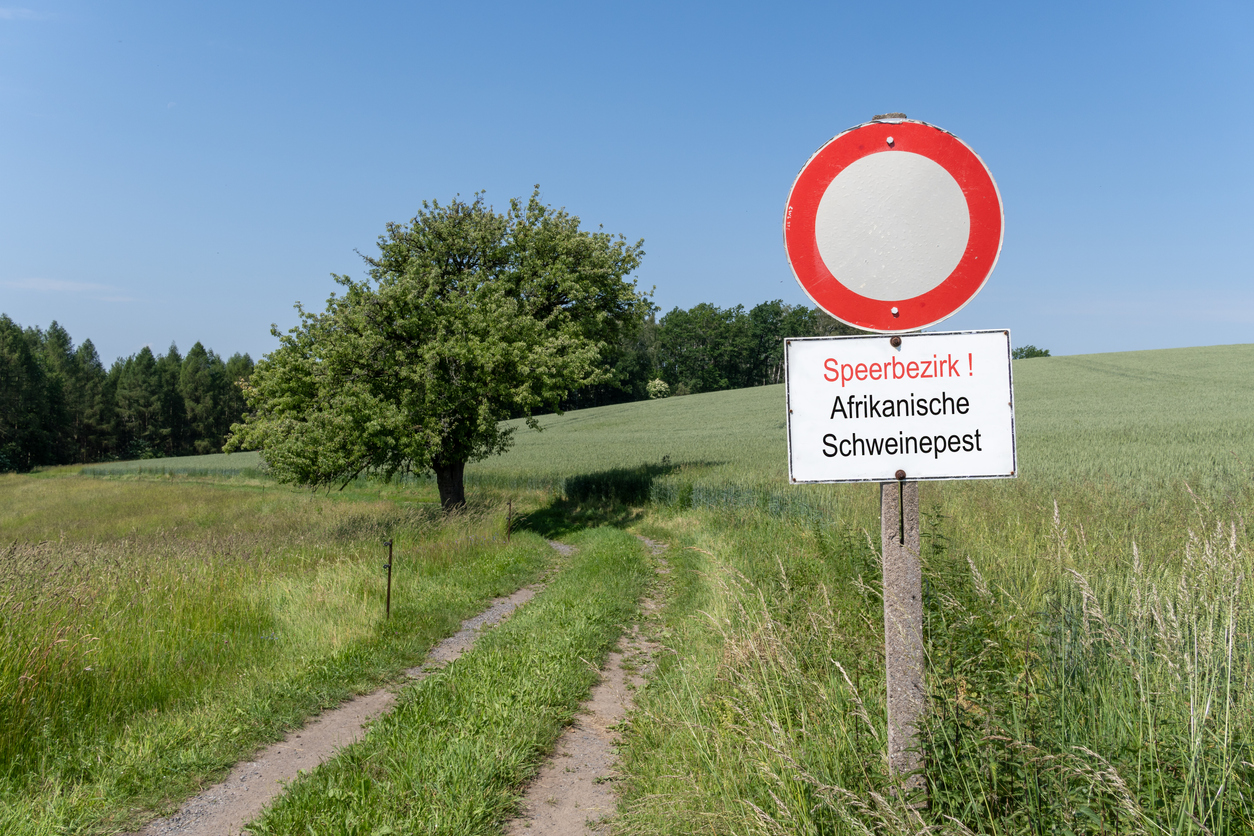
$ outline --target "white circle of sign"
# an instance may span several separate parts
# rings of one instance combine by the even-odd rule
[[[916,153],[898,152],[867,155],[846,167],[827,187],[817,207],[815,229],[817,249],[827,269],[846,287],[870,299],[889,301],[919,296],[939,286],[956,269],[967,247],[970,231],[970,211],[961,187],[946,169],[933,160]]]

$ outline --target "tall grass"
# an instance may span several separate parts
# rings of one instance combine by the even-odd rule
[[[851,509],[825,524],[773,516],[760,509],[690,512],[662,519],[654,534],[667,536],[676,544],[668,552],[674,587],[659,630],[668,646],[627,730],[624,803],[620,825],[625,833],[849,833],[849,823],[861,821],[847,800],[887,798],[892,786],[882,748],[884,737],[881,643],[883,631],[874,615],[879,601],[877,555],[856,527],[858,511]]]
[[[1254,345],[1016,361],[1015,372],[1021,479],[922,485],[929,707],[922,735],[927,796],[910,796],[886,767],[877,493],[872,485],[794,487],[786,485],[782,386],[607,407],[543,419],[545,433],[520,432],[513,451],[467,468],[471,494],[569,496],[570,503],[649,502],[642,531],[671,542],[668,603],[652,629],[666,647],[625,734],[622,831],[629,833],[1147,833],[1234,834],[1254,831],[1251,796],[1254,722],[1249,513],[1254,497],[1254,377],[1231,373],[1254,360]],[[262,738],[245,723],[220,722],[291,689],[255,690],[246,702],[214,697],[246,666],[294,682],[364,681],[368,675],[328,662],[370,647],[398,656],[416,648],[369,620],[377,539],[399,525],[432,546],[426,587],[405,594],[455,610],[497,582],[535,572],[537,556],[485,543],[497,530],[487,520],[437,527],[428,518],[430,485],[402,485],[387,503],[364,481],[336,500],[279,491],[260,482],[236,488],[229,502],[192,504],[164,517],[146,512],[156,495],[66,495],[52,512],[21,498],[4,506],[1,542],[19,541],[21,583],[35,584],[53,549],[42,540],[102,550],[121,565],[105,587],[123,590],[103,612],[128,612],[125,590],[212,588],[213,578],[180,572],[162,540],[232,542],[230,560],[217,545],[198,557],[229,578],[220,595],[249,662],[235,662],[208,640],[202,682],[160,708],[116,711],[113,727],[186,728],[166,719],[203,709],[219,726]],[[84,676],[101,629],[52,617],[40,624],[6,671],[29,659],[41,677]],[[136,798],[157,784],[138,767],[144,740],[187,740],[191,732],[133,733],[122,734],[132,771],[93,772],[92,760],[113,750],[96,743],[65,751],[25,786],[55,786],[61,770],[83,769],[85,796],[132,780]],[[440,560],[473,540],[462,559],[493,567],[484,586]],[[305,655],[287,669],[264,654],[276,629]],[[70,829],[83,809],[44,797],[25,812],[63,804],[46,829]],[[411,763],[398,753],[424,744],[400,732],[369,762]],[[332,807],[312,803],[291,821],[331,823]],[[163,641],[143,639],[136,658],[168,659]],[[55,600],[70,602],[78,586],[57,580]],[[134,634],[160,613],[135,607]],[[593,517],[641,525],[639,511]],[[328,620],[341,632],[342,644],[325,643]],[[104,559],[82,557],[82,565],[103,573]],[[241,747],[219,746],[214,764]],[[279,549],[274,535],[297,541]]]
[[[160,711],[181,697],[199,692],[266,656],[279,631],[274,614],[248,591],[262,577],[261,554],[218,544],[213,550],[161,548],[150,542],[113,549],[99,543],[42,542],[11,542],[0,554],[0,584],[9,592],[0,602],[0,621],[4,636],[0,651],[0,723],[6,730],[0,741],[0,759],[12,781],[36,777],[59,760],[61,777],[75,781],[83,776],[73,761],[62,760],[65,752],[79,749],[103,727],[144,710]]]
[[[496,595],[511,591],[541,572],[552,552],[540,537],[523,532],[504,544],[503,508],[482,504],[450,520],[429,504],[178,482],[14,477],[0,479],[0,714],[0,831],[6,833],[117,832],[143,809],[185,796],[264,742],[278,738],[312,712],[379,684],[420,659],[432,643]],[[391,620],[383,620],[385,536],[396,540]]]
[[[1040,537],[1001,537],[1016,526],[1008,505],[988,537],[945,515],[945,486],[926,486],[925,571],[928,713],[920,743],[925,754],[926,797],[900,794],[885,766],[881,599],[874,500],[851,491],[827,520],[775,514],[765,507],[701,508],[655,516],[655,532],[689,548],[672,552],[677,585],[659,630],[669,647],[630,727],[623,829],[629,833],[923,833],[931,828],[959,833],[1247,833],[1254,829],[1254,601],[1246,582],[1252,568],[1248,533],[1240,522],[1218,523],[1202,508],[1192,530],[1143,531],[1145,543],[1118,548],[1093,542],[1081,526],[1051,515]],[[1028,541],[1038,547],[1034,561],[1025,561],[1012,550]]]
[[[1070,527],[1055,511],[1051,553],[1035,565],[987,564],[982,569],[970,552],[957,556],[934,543],[927,556],[929,664],[932,705],[926,734],[932,806],[938,813],[959,816],[980,833],[1050,833],[1062,826],[1076,832],[1243,833],[1254,827],[1254,597],[1246,585],[1252,565],[1247,533],[1239,522],[1206,524],[1181,534],[1174,555],[1131,545],[1129,560],[1089,544],[1082,529]]]

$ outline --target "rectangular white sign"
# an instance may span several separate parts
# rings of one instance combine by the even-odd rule
[[[893,346],[889,335],[788,339],[785,347],[789,472],[792,483],[989,478],[1014,478],[1017,470],[1009,330],[902,334],[899,346]]]

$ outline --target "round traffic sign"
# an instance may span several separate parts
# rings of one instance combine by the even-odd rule
[[[983,287],[999,256],[1003,234],[1002,202],[992,176],[978,156],[957,137],[931,125],[913,120],[875,121],[847,130],[826,143],[805,165],[791,188],[784,218],[784,240],[790,264],[802,287],[816,304],[837,319],[862,329],[881,332],[913,331],[932,325],[960,310]]]

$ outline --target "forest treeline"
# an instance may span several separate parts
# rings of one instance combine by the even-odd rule
[[[659,379],[667,384],[664,390],[673,396],[782,383],[784,372],[784,338],[865,334],[816,308],[774,300],[746,309],[742,304],[724,309],[704,302],[686,310],[676,307],[659,319],[654,311],[636,334],[608,352],[606,359],[614,375],[614,381],[574,391],[562,405],[566,410],[649,399],[649,383]]]
[[[52,465],[220,452],[232,424],[241,421],[247,407],[239,382],[249,378],[254,365],[248,354],[236,354],[225,360],[198,342],[183,357],[174,345],[162,356],[146,348],[105,368],[89,338],[76,347],[66,329],[54,322],[46,329],[22,326],[0,313],[0,472]],[[741,305],[724,309],[704,302],[686,310],[677,307],[658,319],[655,310],[629,338],[605,351],[612,381],[570,392],[562,408],[574,409],[640,400],[660,395],[655,381],[665,381],[668,395],[681,395],[780,383],[783,379],[783,338],[860,333],[817,309],[773,300],[748,309]]]
[[[225,360],[198,342],[183,357],[173,344],[165,355],[156,355],[147,347],[125,359],[118,358],[106,371],[90,339],[75,347],[68,332],[55,322],[45,329],[21,326],[0,313],[0,471],[26,471],[38,466],[219,452],[232,423],[239,421],[246,407],[238,381],[248,379],[254,365],[248,354],[236,354]]]

